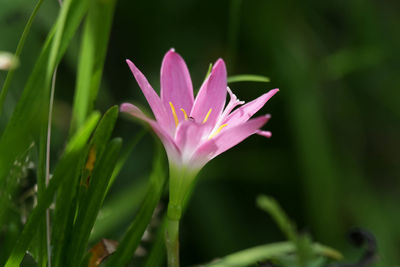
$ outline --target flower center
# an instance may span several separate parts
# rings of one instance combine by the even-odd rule
[[[169,103],[172,113],[174,120],[176,128],[177,127],[179,123],[179,120],[177,115],[176,110],[172,102],[169,102]],[[206,123],[212,111],[212,109],[210,108],[204,119],[202,123]],[[184,119],[186,120],[190,119],[189,118],[186,112],[183,108],[180,108],[184,116]],[[220,131],[219,129],[217,132]],[[223,127],[221,128],[220,126],[221,130]]]

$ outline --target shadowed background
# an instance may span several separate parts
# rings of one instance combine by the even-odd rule
[[[229,86],[241,100],[248,101],[273,88],[280,87],[280,92],[271,99],[260,113],[272,113],[272,119],[264,128],[273,132],[272,139],[254,136],[209,163],[203,170],[182,223],[181,246],[183,266],[204,262],[251,246],[284,239],[270,217],[255,207],[255,197],[261,193],[274,196],[298,225],[300,230],[311,233],[315,240],[342,250],[348,261],[356,260],[360,252],[348,245],[346,234],[353,227],[358,226],[369,230],[377,237],[379,249],[379,266],[393,266],[400,261],[400,214],[399,210],[400,144],[400,74],[400,36],[398,32],[400,25],[400,1],[339,1],[296,0],[166,1],[133,1],[119,0],[117,4],[101,89],[95,106],[103,112],[112,105],[128,101],[146,106],[146,102],[124,60],[129,57],[142,71],[158,91],[161,61],[165,52],[172,47],[186,60],[195,88],[199,88],[210,63],[221,57],[226,61],[229,75],[248,73],[269,76],[272,83],[234,83]],[[128,203],[138,203],[143,195],[141,191],[151,167],[153,141],[148,133],[137,146],[113,187],[113,193],[105,201],[105,206],[117,213],[124,213],[99,236],[117,240],[135,213]],[[63,149],[68,133],[80,38],[76,37],[59,68],[54,111],[52,156],[57,157]],[[0,127],[11,113],[47,33],[57,14],[58,4],[55,0],[45,2],[34,24],[21,59],[21,66],[8,96]],[[27,0],[14,0],[0,3],[0,50],[13,52],[34,3]],[[127,138],[139,132],[142,127],[121,117],[114,135]],[[0,81],[4,82],[5,72],[0,72]],[[163,201],[165,209],[167,197]]]

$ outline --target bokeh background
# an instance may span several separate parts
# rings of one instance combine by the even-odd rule
[[[250,100],[273,88],[280,88],[280,92],[272,98],[260,113],[272,113],[272,118],[265,128],[274,134],[271,139],[254,136],[209,163],[200,174],[197,185],[182,223],[181,246],[183,266],[205,262],[217,257],[253,246],[285,239],[269,216],[255,206],[255,199],[260,193],[274,196],[298,226],[299,230],[311,234],[315,240],[336,248],[343,252],[348,262],[356,261],[362,251],[349,245],[346,235],[354,227],[364,227],[376,236],[379,249],[379,263],[375,266],[393,266],[400,263],[400,72],[400,2],[395,0],[378,1],[372,0],[301,1],[289,0],[202,0],[136,1],[118,0],[116,9],[102,85],[95,107],[103,112],[112,105],[128,101],[147,107],[145,99],[125,63],[126,58],[133,60],[148,78],[154,88],[159,88],[159,75],[162,57],[172,46],[185,58],[192,76],[194,88],[199,88],[210,63],[221,57],[226,61],[229,75],[249,73],[271,77],[271,83],[234,83],[229,86],[241,100]],[[111,219],[102,225],[97,237],[117,239],[133,217],[136,208],[142,197],[148,174],[151,170],[154,142],[151,134],[147,132],[134,151],[105,202],[105,209],[111,212]],[[67,139],[74,91],[78,52],[80,40],[76,37],[59,68],[55,101],[52,155],[55,160],[61,152]],[[59,8],[57,0],[45,1],[36,19],[21,59],[21,64],[7,99],[6,108],[0,122],[1,128],[13,109],[49,29],[54,22]],[[0,6],[0,51],[14,51],[26,21],[34,5],[32,0],[2,0]],[[128,140],[139,133],[144,127],[121,116],[114,134]],[[160,206],[161,214],[167,202],[167,195]],[[0,81],[4,82],[6,72],[0,72]]]

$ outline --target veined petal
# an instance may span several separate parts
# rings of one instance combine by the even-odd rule
[[[175,137],[176,143],[180,150],[182,155],[182,161],[187,162],[189,161],[199,145],[207,139],[206,131],[207,129],[206,125],[202,124],[196,122],[191,120],[186,121],[182,122],[178,125]]]
[[[254,100],[240,107],[229,115],[223,123],[227,123],[230,127],[238,125],[243,123],[249,120],[256,112],[262,108],[271,97],[279,91],[279,89],[273,89]]]
[[[161,127],[169,132],[172,132],[174,128],[173,125],[175,125],[167,113],[162,103],[160,98],[151,86],[144,75],[140,71],[130,60],[125,60],[129,66],[145,97],[157,121],[161,126]]]
[[[192,111],[190,116],[194,118],[198,122],[203,122],[206,117],[206,123],[213,126],[220,115],[225,104],[226,99],[227,85],[227,73],[225,64],[223,60],[219,59],[215,64],[209,76],[206,80],[201,87],[197,96],[194,103]]]
[[[123,103],[120,107],[120,111],[127,113],[148,123],[153,130],[162,142],[168,155],[169,160],[173,162],[179,161],[181,154],[179,149],[172,138],[169,133],[164,130],[157,122],[147,117],[139,108],[132,104],[128,103]]]
[[[265,115],[250,120],[233,128],[229,128],[223,131],[216,136],[200,146],[195,153],[194,158],[206,158],[210,160],[229,149],[241,142],[248,137],[253,134],[257,133],[262,126],[267,122],[270,116]]]
[[[161,99],[164,104],[164,107],[169,111],[170,109],[170,102],[174,105],[177,110],[184,109],[188,114],[191,110],[194,102],[192,82],[190,76],[188,69],[182,57],[172,49],[168,51],[164,57],[161,68]],[[184,113],[180,111],[176,113],[179,121],[184,120]],[[173,118],[172,112],[167,112],[172,120]]]

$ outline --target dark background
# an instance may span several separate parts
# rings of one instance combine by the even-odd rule
[[[229,75],[248,73],[271,77],[271,83],[234,83],[229,86],[240,99],[248,101],[273,88],[280,87],[280,92],[271,99],[260,113],[272,113],[272,118],[265,128],[274,134],[270,140],[255,135],[209,163],[200,174],[197,186],[182,223],[181,246],[183,266],[202,262],[253,246],[285,239],[269,216],[256,207],[254,198],[261,193],[274,196],[302,231],[310,233],[318,241],[341,250],[350,262],[356,259],[361,252],[347,244],[346,233],[354,227],[363,227],[373,233],[378,241],[380,257],[378,266],[393,266],[400,261],[400,214],[399,210],[400,146],[400,52],[400,1],[344,0],[330,1],[308,0],[270,0],[136,1],[120,0],[117,4],[102,85],[96,108],[102,111],[113,105],[128,101],[146,106],[146,102],[125,63],[126,58],[131,59],[145,74],[154,88],[159,88],[159,75],[162,57],[172,46],[183,56],[191,72],[194,88],[199,88],[209,64],[221,57],[226,61]],[[54,161],[61,152],[67,137],[73,97],[79,44],[77,36],[59,68],[55,102],[52,156]],[[51,25],[54,21],[59,7],[56,0],[45,2],[36,20],[21,59],[22,63],[7,100],[5,115],[11,113]],[[150,171],[154,142],[148,133],[132,154],[106,203],[113,203],[123,191],[127,196],[138,191],[135,185],[144,183]],[[32,0],[9,0],[1,2],[0,15],[0,51],[14,51],[25,23],[34,5]],[[138,133],[143,126],[127,121],[122,115],[114,135],[128,139]],[[104,237],[117,239],[134,214],[125,216],[119,224],[105,233]],[[6,72],[0,72],[0,82],[4,81]]]

